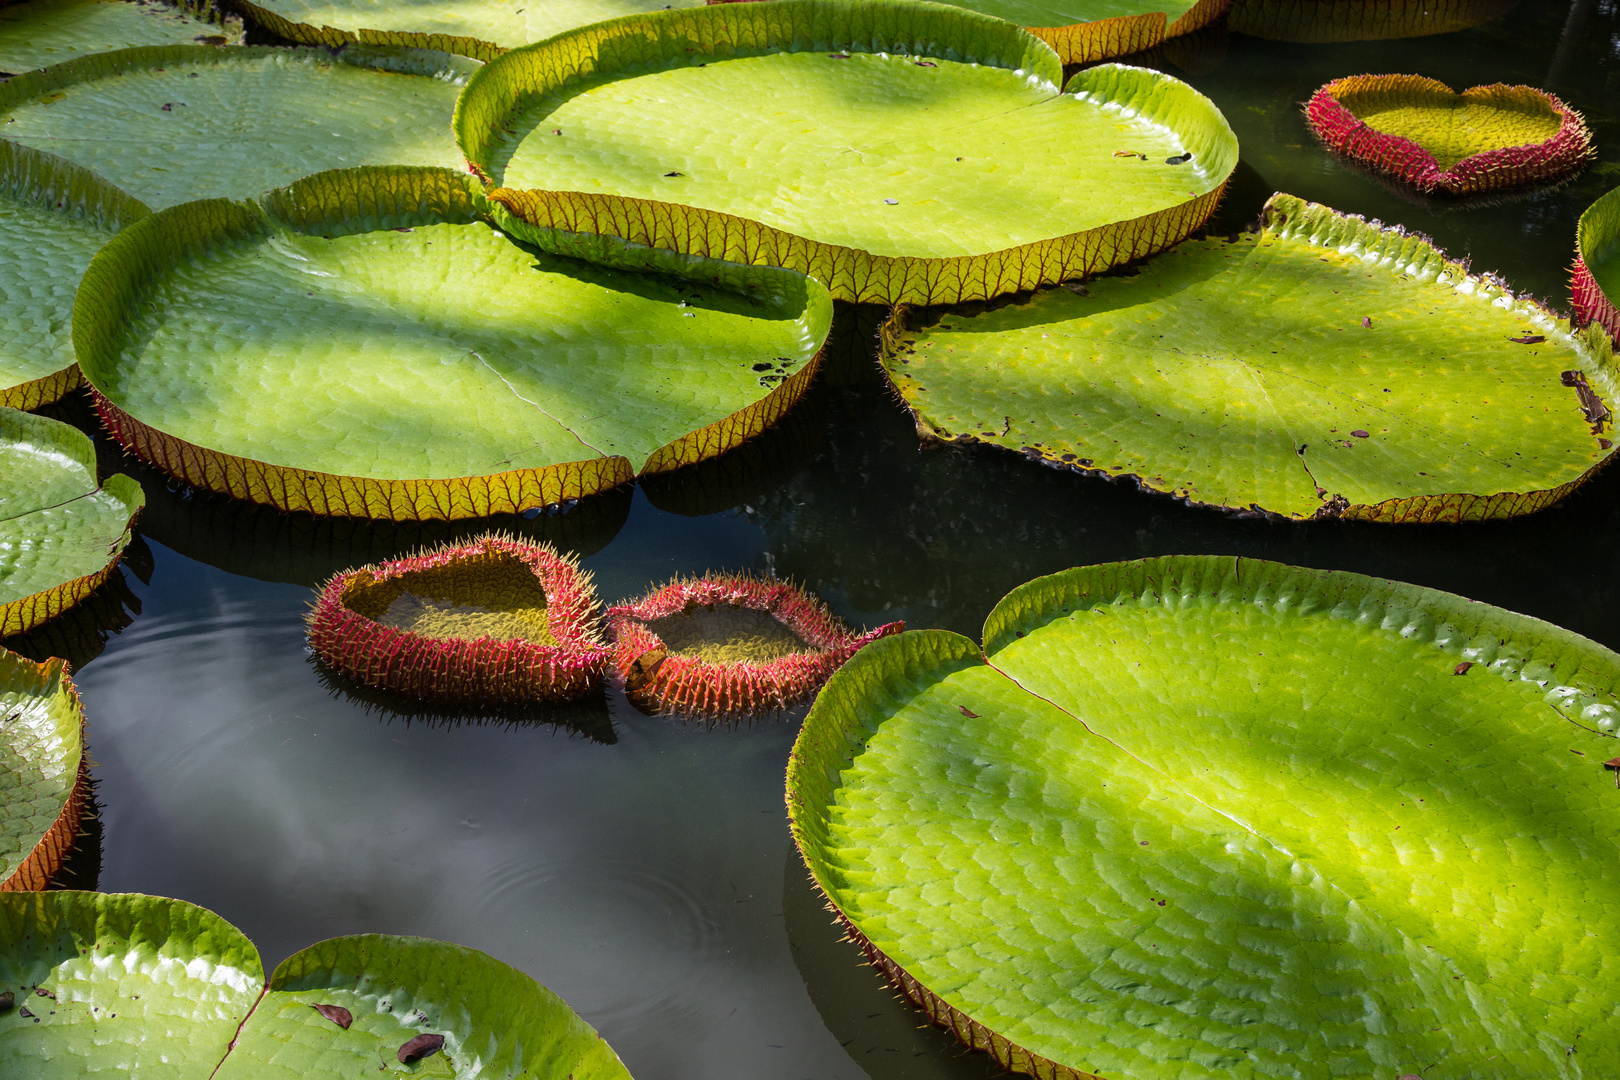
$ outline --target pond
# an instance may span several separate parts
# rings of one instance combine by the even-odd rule
[[[77,674],[89,721],[100,830],[100,876],[81,859],[79,882],[186,899],[218,912],[259,944],[267,966],[326,936],[372,931],[430,936],[476,947],[527,972],[575,1006],[643,1080],[807,1080],[983,1077],[1000,1072],[897,1001],[833,924],[791,843],[783,801],[783,769],[804,710],[740,726],[709,726],[641,714],[617,693],[540,721],[404,717],[323,682],[307,653],[302,625],[316,585],[334,572],[482,527],[388,526],[287,517],[181,491],[102,444],[103,462],[139,477],[150,502],[124,582],[138,616]],[[984,615],[1013,585],[1069,566],[1162,554],[1238,554],[1416,582],[1542,618],[1618,649],[1620,474],[1610,469],[1555,509],[1509,523],[1399,527],[1238,519],[1102,480],[1060,473],[991,447],[924,449],[868,352],[881,310],[846,306],[838,315],[844,343],[805,400],[764,439],[711,463],[586,501],[559,515],[495,523],[579,553],[605,602],[637,595],[677,574],[744,568],[793,577],[853,625],[950,629],[977,638]],[[1449,251],[1565,309],[1576,217],[1620,179],[1620,2],[1523,3],[1494,24],[1442,37],[1345,45],[1281,45],[1215,29],[1134,62],[1159,66],[1211,96],[1239,135],[1243,161],[1220,223],[1238,229],[1275,189],[1424,232]],[[1547,87],[1585,114],[1602,157],[1572,184],[1516,202],[1463,208],[1417,202],[1328,157],[1307,131],[1300,104],[1324,81],[1366,71],[1420,72],[1459,87],[1495,80]],[[72,400],[53,413],[97,431],[84,402]]]

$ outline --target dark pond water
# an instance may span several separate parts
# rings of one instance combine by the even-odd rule
[[[144,473],[151,504],[143,525],[151,560],[136,556],[125,583],[140,614],[80,671],[102,817],[101,889],[177,896],[217,910],[258,942],[268,964],[325,936],[364,931],[429,935],[483,949],[551,985],[603,1032],[641,1080],[981,1077],[997,1072],[898,1004],[831,925],[791,848],[781,796],[784,766],[800,717],[714,730],[639,714],[617,696],[543,723],[405,718],[326,686],[306,659],[301,621],[315,583],[333,571],[448,537],[451,530],[295,520],[179,494]],[[551,518],[497,523],[579,551],[606,600],[632,595],[678,572],[749,567],[797,577],[853,623],[897,619],[976,635],[985,612],[1014,584],[1072,565],[1169,553],[1237,553],[1419,582],[1536,615],[1618,647],[1620,471],[1612,470],[1555,510],[1512,524],[1399,528],[1239,521],[1101,481],[1059,474],[993,449],[923,450],[862,348],[849,348],[787,424],[757,445],[710,466]],[[1152,62],[1188,79],[1217,101],[1240,136],[1246,168],[1224,216],[1234,224],[1253,216],[1273,187],[1427,232],[1449,250],[1565,307],[1575,221],[1583,207],[1620,180],[1620,3],[1527,1],[1494,25],[1445,37],[1340,46],[1284,45],[1213,32]],[[1459,86],[1502,80],[1548,86],[1586,113],[1604,157],[1572,185],[1518,202],[1467,210],[1415,203],[1328,159],[1311,141],[1297,104],[1328,78],[1370,71],[1419,71]],[[867,342],[873,312],[845,311],[844,331]]]

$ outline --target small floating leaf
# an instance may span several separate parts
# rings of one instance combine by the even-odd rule
[[[420,1034],[403,1044],[397,1052],[397,1059],[404,1064],[410,1064],[439,1052],[444,1044],[444,1036],[437,1034],[426,1033]]]

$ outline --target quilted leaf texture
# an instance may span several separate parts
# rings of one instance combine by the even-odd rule
[[[1134,276],[1095,278],[1082,296],[1060,287],[985,313],[896,311],[884,331],[883,365],[926,437],[996,445],[1060,467],[1120,478],[1200,504],[1308,518],[1344,517],[1392,522],[1477,520],[1526,514],[1553,504],[1589,478],[1613,453],[1611,403],[1619,390],[1612,346],[1602,331],[1572,328],[1534,300],[1517,297],[1500,279],[1474,275],[1421,237],[1281,194],[1268,202],[1259,233],[1190,241],[1157,258]]]
[[[79,56],[137,46],[186,45],[199,41],[217,45],[240,44],[243,37],[241,19],[222,16],[207,3],[137,2],[131,0],[26,0],[0,8],[0,71],[18,73],[45,67]]]
[[[0,891],[45,889],[74,845],[88,792],[88,766],[83,743],[84,719],[80,702],[62,659],[37,664],[0,648]]]
[[[456,107],[457,139],[471,166],[500,187],[490,199],[510,212],[512,233],[531,240],[525,228],[602,232],[651,247],[800,270],[826,283],[837,300],[944,303],[989,297],[1077,277],[1161,250],[1187,235],[1210,214],[1236,161],[1236,138],[1212,103],[1175,78],[1111,64],[1079,72],[1060,94],[1061,64],[1049,47],[1016,26],[957,8],[895,0],[772,0],[656,13],[592,26],[505,54],[473,76]],[[770,161],[770,182],[761,183],[760,161]]]
[[[1016,1070],[1047,1076],[1230,1078],[1420,1075],[1441,1080],[1573,1077],[1620,1057],[1609,946],[1620,920],[1614,783],[1620,656],[1544,623],[1454,596],[1383,580],[1231,558],[1178,557],[1076,569],[1021,585],[986,620],[984,655],[969,639],[939,631],[912,632],[864,648],[826,686],[806,722],[789,766],[789,802],[795,837],[816,879],[877,965],[938,1021]]]
[[[581,497],[723,452],[758,433],[792,407],[813,376],[831,319],[831,299],[819,284],[796,273],[630,248],[611,237],[573,237],[552,246],[572,257],[534,256],[478,220],[482,189],[472,177],[442,169],[374,168],[318,174],[252,201],[205,200],[161,212],[114,238],[88,268],[75,306],[75,347],[108,428],[128,449],[193,486],[286,510],[399,520],[468,518],[523,511]]]
[[[207,197],[246,198],[321,170],[375,164],[456,166],[460,162],[447,126],[458,90],[475,63],[443,54],[355,46],[336,56],[326,50],[191,45],[142,47],[80,57],[0,84],[0,107],[7,139],[43,150],[58,151],[155,209]]]
[[[111,575],[130,539],[134,521],[146,501],[140,486],[128,476],[117,473],[98,484],[94,446],[87,436],[65,423],[0,407],[0,637],[24,633],[57,616],[92,593]]]
[[[19,1007],[0,1014],[0,1070],[47,1080],[108,1072],[176,1080],[243,1077],[330,1080],[377,1074],[516,1080],[627,1080],[628,1075],[611,1048],[562,1001],[523,974],[481,953],[438,941],[365,934],[323,941],[284,960],[266,986],[259,953],[248,939],[213,912],[179,901],[136,894],[54,893],[0,895],[0,986],[14,994]],[[403,1045],[423,1034],[437,1036],[440,1049],[409,1064],[401,1059]]]
[[[1616,188],[1601,198],[1583,213],[1577,229],[1577,256],[1572,279],[1572,296],[1577,319],[1583,322],[1597,322],[1608,332],[1616,343],[1620,343],[1620,188]]]

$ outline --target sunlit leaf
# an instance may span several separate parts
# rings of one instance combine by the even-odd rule
[[[204,3],[190,4],[163,2],[138,3],[133,0],[25,0],[0,6],[0,72],[17,73],[56,64],[78,56],[137,46],[191,44],[200,41],[214,45],[240,44],[243,36],[240,18],[224,18]]]
[[[1587,1062],[1620,1061],[1620,1035],[1609,1022],[1616,981],[1609,943],[1620,929],[1620,821],[1613,812],[1620,656],[1560,628],[1459,597],[1378,579],[1234,558],[1191,557],[1102,565],[1040,578],[1011,592],[985,622],[985,647],[946,631],[910,632],[863,649],[826,685],[805,723],[789,764],[789,806],[795,837],[817,881],[876,965],[936,1020],[1015,1070],[1053,1077],[1428,1076],[1438,1060],[1449,1074],[1487,1080],[1560,1075],[1577,1040]]]
[[[60,658],[38,664],[0,648],[0,891],[45,889],[73,847],[88,796],[88,765],[83,746],[83,715],[79,699]]]

